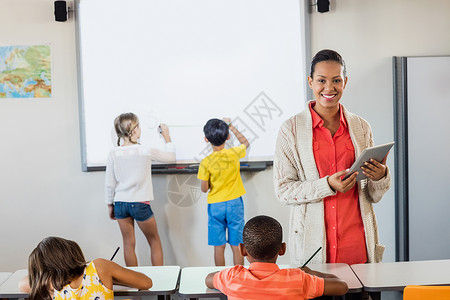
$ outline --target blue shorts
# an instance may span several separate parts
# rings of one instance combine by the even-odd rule
[[[208,204],[208,244],[214,246],[219,246],[224,245],[228,242],[231,246],[237,246],[243,242],[244,214],[244,207],[242,197],[240,197],[235,199],[223,202]],[[228,227],[228,240],[226,237],[226,230]]]
[[[139,222],[145,221],[149,219],[154,215],[150,205],[145,203],[137,202],[114,202],[114,212],[116,219],[124,219],[130,217]]]

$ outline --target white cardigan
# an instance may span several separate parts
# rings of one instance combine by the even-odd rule
[[[292,264],[302,264],[322,245],[322,251],[312,259],[312,263],[326,263],[326,242],[323,198],[337,194],[328,185],[327,177],[320,178],[313,154],[313,144],[312,118],[308,106],[303,112],[289,119],[282,124],[278,136],[274,164],[273,176],[276,196],[281,202],[291,206],[288,245]],[[358,181],[358,189],[360,209],[365,232],[368,262],[381,262],[385,246],[379,244],[376,218],[372,204],[380,201],[385,192],[390,188],[391,180],[389,169],[387,175],[378,181],[374,181],[366,179]],[[366,148],[373,146],[373,140],[371,128],[367,121],[360,117],[345,110],[344,115],[348,123],[351,139],[355,149],[355,158]]]

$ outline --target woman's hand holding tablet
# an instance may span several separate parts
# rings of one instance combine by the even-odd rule
[[[364,179],[368,177],[373,180],[379,180],[384,176],[383,169],[385,174],[385,168],[384,166],[386,161],[387,155],[389,151],[396,142],[391,142],[389,143],[380,145],[365,149],[358,158],[353,164],[346,175],[343,180],[347,179],[350,175],[357,171],[358,173],[356,180],[360,180]],[[379,163],[382,162],[382,164]]]

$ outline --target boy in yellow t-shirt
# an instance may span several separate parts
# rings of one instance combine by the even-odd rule
[[[242,243],[242,236],[244,225],[244,208],[241,196],[245,194],[245,191],[240,174],[240,158],[245,157],[249,143],[243,134],[239,132],[237,128],[232,125],[230,119],[225,118],[222,120],[216,119],[212,119],[207,122],[203,129],[205,136],[205,141],[210,142],[213,149],[213,153],[203,159],[199,166],[198,177],[201,181],[201,190],[205,193],[209,191],[207,199],[208,205],[208,244],[214,246],[214,257],[216,266],[225,266],[225,258],[224,253],[227,241],[232,247],[234,265],[238,264],[243,265],[244,259],[240,253],[239,248],[239,243]],[[225,150],[225,142],[230,138],[229,131],[230,129],[242,145]],[[228,227],[228,240],[226,237],[226,231]]]

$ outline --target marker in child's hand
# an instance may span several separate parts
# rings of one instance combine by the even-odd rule
[[[160,134],[162,134],[162,130],[161,126],[158,126],[158,130]]]

